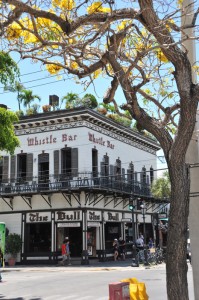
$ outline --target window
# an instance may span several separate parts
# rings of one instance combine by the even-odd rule
[[[96,149],[92,149],[92,169],[93,177],[98,177],[98,151]]]
[[[27,252],[29,253],[46,252],[50,252],[51,250],[51,224],[50,222],[48,223],[42,223],[26,224],[26,232],[25,247]]]
[[[43,153],[38,155],[38,170],[39,182],[48,182],[49,178],[49,154],[47,153]]]
[[[62,174],[66,174],[71,175],[72,171],[72,153],[71,148],[66,148],[61,150],[61,159],[62,163],[61,168],[61,172]]]
[[[27,154],[20,154],[18,155],[17,156],[17,178],[20,179],[24,180],[24,181],[26,180],[27,170]]]

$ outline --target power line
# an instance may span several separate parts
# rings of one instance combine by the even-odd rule
[[[26,89],[28,89],[36,87],[48,85],[53,83],[57,83],[62,81],[66,81],[68,79],[60,79],[60,80],[48,82],[49,83],[45,83],[37,85],[27,87]],[[9,90],[8,92],[4,92],[0,93],[0,95],[4,94],[11,93]]]
[[[21,85],[23,85],[27,83],[31,83],[37,81],[48,79],[58,76],[56,75],[58,74],[54,75],[53,75],[49,77],[45,77],[37,79],[30,80],[25,82],[20,82]],[[66,73],[62,73],[58,75],[60,75],[60,76],[65,74]],[[4,89],[4,87],[0,87],[2,89]]]

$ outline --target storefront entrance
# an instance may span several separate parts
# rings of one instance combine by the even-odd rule
[[[82,253],[82,227],[58,227],[57,225],[57,241],[56,245],[57,251],[61,251],[61,246],[63,242],[64,239],[66,238],[70,240],[70,247],[71,257],[80,257]]]
[[[121,235],[121,223],[117,222],[106,222],[105,227],[105,247],[108,251],[108,249],[112,249],[113,241],[115,239],[119,239],[119,238]]]
[[[87,247],[89,256],[91,256],[95,257],[96,255],[96,227],[89,227],[87,233]]]

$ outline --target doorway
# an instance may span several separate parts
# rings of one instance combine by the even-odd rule
[[[57,251],[61,251],[61,246],[64,240],[65,239],[69,239],[70,243],[70,247],[71,257],[80,257],[82,254],[82,227],[58,227],[57,225],[57,234],[56,249]]]

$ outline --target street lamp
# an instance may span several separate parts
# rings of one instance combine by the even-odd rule
[[[143,229],[144,241],[144,245],[146,245],[146,232],[145,219],[146,209],[144,201],[141,205],[140,205],[143,218]]]
[[[134,216],[134,212],[135,208],[133,196],[131,195],[130,199],[129,200],[129,210],[131,211],[132,215],[132,241],[134,244],[135,240],[135,227]]]
[[[144,202],[140,205],[143,218],[143,227],[144,243],[144,248],[145,264],[146,266],[149,265],[148,260],[148,252],[146,242],[146,226],[145,221],[146,209],[147,211],[145,204],[145,202]]]
[[[133,241],[132,250],[132,267],[139,267],[139,260],[137,256],[137,254],[135,242],[136,239],[135,234],[135,230],[134,213],[135,207],[133,195],[132,194],[129,200],[129,209],[132,213],[132,243]]]

